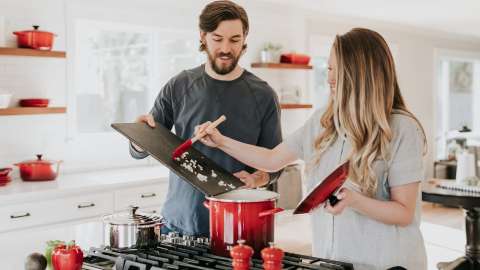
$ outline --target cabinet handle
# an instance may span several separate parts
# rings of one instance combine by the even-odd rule
[[[28,213],[26,213],[22,215],[10,215],[10,218],[13,219],[22,218],[31,216],[30,213],[26,212]]]
[[[88,208],[93,207],[96,205],[93,203],[89,203],[91,204],[82,204],[84,205],[80,204],[76,207],[80,209],[84,208]]]
[[[147,198],[154,197],[157,195],[155,193],[151,193],[149,194],[141,194],[141,198]]]

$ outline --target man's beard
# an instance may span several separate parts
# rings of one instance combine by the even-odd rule
[[[239,54],[236,58],[232,53],[220,53],[216,55],[212,55],[208,49],[207,47],[206,50],[209,60],[211,67],[216,73],[220,75],[224,75],[228,74],[234,70],[238,63],[240,56]],[[230,64],[224,65],[219,65],[216,63],[216,59],[222,57],[226,57],[230,57],[231,61]]]

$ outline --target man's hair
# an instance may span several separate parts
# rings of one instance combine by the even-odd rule
[[[239,19],[242,23],[244,36],[248,35],[249,27],[248,17],[244,8],[235,3],[231,1],[223,0],[219,0],[210,3],[206,5],[199,17],[199,26],[200,30],[207,33],[212,32],[217,29],[218,25],[223,21],[230,20],[235,20]],[[199,50],[203,52],[206,48],[204,44],[200,41],[200,46]]]

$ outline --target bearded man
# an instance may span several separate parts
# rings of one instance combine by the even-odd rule
[[[200,39],[200,50],[208,55],[207,62],[190,70],[185,70],[168,81],[159,94],[150,113],[138,117],[137,122],[143,122],[154,127],[156,122],[171,130],[174,125],[176,134],[185,140],[193,136],[196,126],[207,121],[214,120],[224,114],[228,119],[218,127],[223,134],[243,142],[269,148],[273,148],[281,142],[280,111],[278,99],[274,91],[268,84],[237,64],[246,49],[246,39],[249,29],[248,17],[244,9],[231,1],[214,1],[205,6],[199,17]],[[209,212],[203,205],[206,196],[170,171],[168,193],[162,209],[162,214],[167,224],[161,228],[161,233],[176,231],[183,235],[209,236]],[[255,187],[267,185],[277,178],[279,172],[271,174],[260,171],[256,171],[216,149],[195,143],[195,148],[246,183],[247,187]],[[134,158],[145,158],[148,154],[131,142],[129,151]]]

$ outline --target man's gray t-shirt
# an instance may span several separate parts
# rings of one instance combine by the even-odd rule
[[[265,82],[246,70],[242,74],[239,78],[231,81],[222,81],[214,79],[205,73],[205,66],[202,65],[193,69],[183,71],[168,82],[160,92],[151,111],[155,121],[170,129],[174,126],[176,134],[184,140],[189,139],[194,133],[195,126],[208,121],[215,121],[220,115],[225,115],[227,119],[218,128],[222,134],[245,143],[271,148],[275,147],[281,142],[280,109],[277,96],[271,87]],[[204,195],[178,176],[171,172],[169,178],[169,188],[162,212],[170,228],[185,234],[209,236],[209,212],[203,205]],[[208,147],[200,143],[195,143],[194,147],[228,171],[234,173],[242,170],[255,171],[217,149]],[[136,158],[143,158],[148,155],[136,151],[130,146],[131,155]]]

